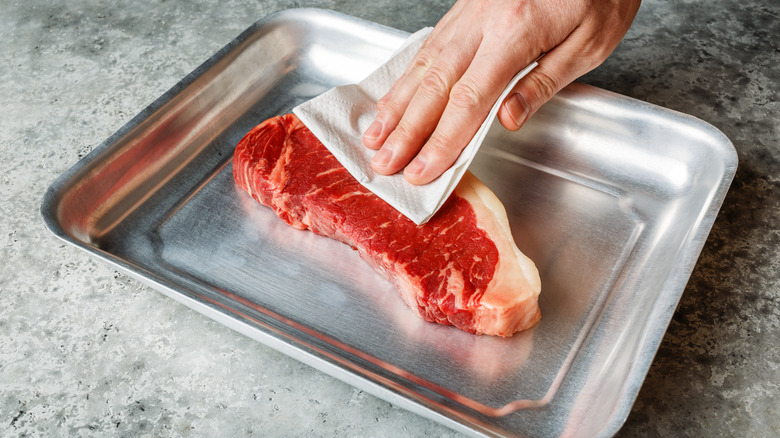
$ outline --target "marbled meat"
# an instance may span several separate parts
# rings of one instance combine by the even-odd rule
[[[250,131],[239,143],[234,153],[233,170],[236,183],[258,201],[271,208],[283,220],[296,229],[307,229],[350,245],[381,274],[396,286],[406,304],[424,320],[455,326],[472,333],[506,336],[533,326],[540,318],[538,300],[540,281],[535,264],[517,249],[511,234],[504,207],[490,190],[468,172],[450,198],[430,221],[418,226],[360,184],[347,171],[294,114],[288,114],[267,120]]]

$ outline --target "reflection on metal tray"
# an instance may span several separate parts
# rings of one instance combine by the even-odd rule
[[[518,134],[494,126],[471,168],[505,203],[516,243],[541,269],[543,319],[537,327],[508,339],[478,336],[419,320],[405,307],[394,289],[346,246],[287,226],[233,185],[230,162],[234,145],[254,125],[338,84],[359,81],[391,54],[407,35],[402,32],[323,10],[291,10],[258,22],[144,111],[54,183],[45,196],[41,214],[54,234],[152,285],[169,296],[249,336],[391,402],[467,433],[494,435],[611,435],[625,420],[735,172],[736,155],[729,141],[718,131],[697,119],[581,84],[571,85],[542,108]]]

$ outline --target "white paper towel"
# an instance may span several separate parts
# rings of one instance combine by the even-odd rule
[[[336,87],[294,108],[293,111],[312,132],[359,182],[417,224],[423,223],[430,219],[449,197],[472,161],[496,116],[501,103],[517,82],[521,78],[536,66],[536,62],[532,63],[513,78],[499,98],[475,135],[450,169],[437,179],[425,185],[414,185],[406,181],[401,173],[388,176],[377,174],[371,168],[371,160],[376,152],[363,146],[362,135],[377,115],[376,102],[387,93],[395,81],[404,73],[405,69],[433,28],[424,28],[410,36],[388,61],[359,83]]]

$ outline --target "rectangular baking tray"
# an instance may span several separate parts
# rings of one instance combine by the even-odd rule
[[[177,84],[53,183],[44,196],[41,215],[53,234],[145,282],[174,299],[238,331],[392,403],[469,434],[525,436],[613,435],[626,419],[735,172],[738,158],[725,135],[698,119],[583,84],[573,83],[548,103],[517,133],[493,126],[471,169],[503,200],[518,247],[535,261],[542,277],[542,320],[535,328],[506,339],[471,334],[419,320],[404,306],[396,290],[346,245],[289,227],[233,185],[231,161],[234,146],[250,128],[336,85],[357,82],[384,61],[404,41],[407,33],[333,12],[305,9],[286,11],[260,20]]]

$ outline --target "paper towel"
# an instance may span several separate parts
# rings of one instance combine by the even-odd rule
[[[449,197],[472,161],[496,116],[501,103],[519,79],[536,66],[536,62],[532,63],[513,78],[499,98],[475,135],[450,169],[437,179],[425,185],[414,185],[406,181],[401,173],[388,176],[378,174],[372,170],[370,162],[376,151],[369,149],[363,145],[362,134],[373,121],[377,114],[376,102],[387,93],[393,84],[404,72],[407,66],[433,29],[425,28],[410,36],[388,61],[359,83],[336,87],[294,108],[293,111],[299,118],[359,182],[417,224],[424,223],[430,219]]]

